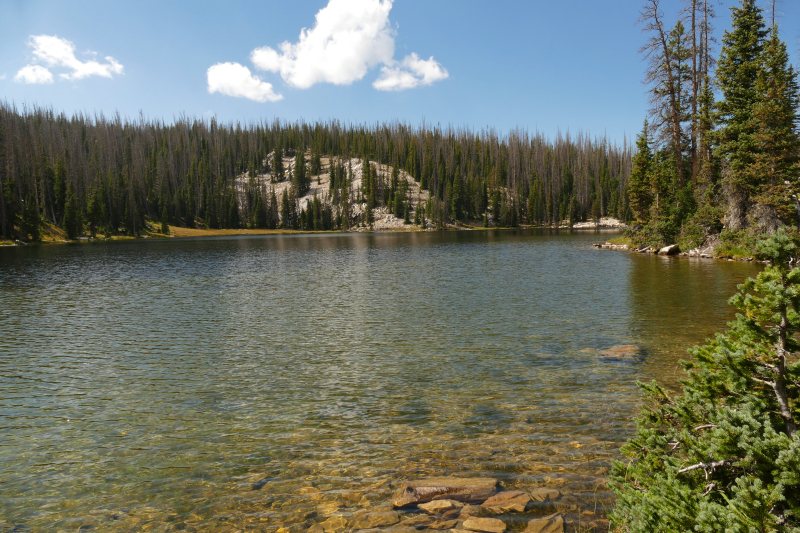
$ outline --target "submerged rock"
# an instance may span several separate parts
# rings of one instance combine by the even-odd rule
[[[481,503],[496,493],[497,480],[482,478],[429,478],[421,480],[405,482],[393,501],[394,507],[400,507],[429,502],[435,500],[451,500],[463,502]]]
[[[529,494],[532,500],[539,502],[549,500],[553,500],[559,497],[561,493],[559,490],[550,488],[543,487],[539,487],[531,490]]]
[[[534,519],[528,522],[528,526],[523,533],[564,533],[564,521],[561,515],[557,514],[558,515],[552,515],[544,518]]]
[[[427,529],[432,529],[441,530],[454,528],[458,522],[457,520],[436,520],[427,525]]]
[[[643,355],[643,351],[638,345],[617,345],[604,350],[599,351],[597,355],[601,358],[620,360],[635,360]]]
[[[363,529],[369,529],[381,527],[391,526],[398,523],[400,520],[399,515],[393,511],[386,511],[384,512],[379,512],[369,513],[355,518],[352,525],[352,529],[358,530]]]
[[[482,533],[502,533],[506,530],[506,525],[502,520],[491,518],[470,518],[463,523],[463,528],[470,531],[474,531]]]
[[[432,515],[462,508],[465,504],[452,500],[433,500],[433,501],[417,505],[419,508]]]
[[[491,497],[484,502],[481,506],[495,513],[520,512],[524,512],[527,505],[532,499],[527,493],[520,491],[503,491]]]

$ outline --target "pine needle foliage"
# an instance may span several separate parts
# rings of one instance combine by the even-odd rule
[[[637,433],[622,450],[631,460],[616,463],[610,477],[619,501],[612,517],[617,531],[640,532],[800,532],[800,434],[796,431],[800,413],[800,364],[797,360],[800,344],[794,336],[800,331],[800,268],[790,268],[788,261],[799,254],[797,231],[780,229],[757,246],[760,253],[772,263],[755,278],[746,281],[729,301],[739,312],[727,331],[691,350],[694,360],[682,363],[688,373],[681,395],[674,397],[656,383],[639,384],[648,399],[637,422]]]

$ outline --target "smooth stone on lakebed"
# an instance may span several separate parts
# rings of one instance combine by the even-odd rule
[[[453,510],[462,508],[464,505],[463,503],[447,499],[449,500],[435,500],[425,503],[419,504],[418,508],[423,510],[429,514],[438,514]]]
[[[540,502],[548,500],[553,500],[559,497],[561,493],[559,490],[549,488],[541,487],[531,490],[529,493],[531,499],[535,501]]]
[[[491,518],[471,518],[463,522],[462,527],[467,530],[483,533],[501,533],[506,530],[506,525],[502,520]]]
[[[642,349],[636,345],[617,345],[598,352],[598,357],[603,358],[621,360],[634,360],[642,355]]]
[[[472,502],[481,503],[495,494],[498,481],[494,479],[478,478],[451,478],[433,478],[404,482],[392,503],[396,507],[403,507],[416,504],[425,503],[435,500],[451,500],[463,502]]]
[[[492,496],[483,503],[482,507],[496,513],[519,512],[524,512],[527,505],[532,499],[527,493],[520,491],[503,491]]]
[[[528,522],[528,526],[522,533],[564,533],[564,521],[561,515],[552,515],[548,517],[538,519],[534,519]]]
[[[351,528],[355,530],[368,529],[389,526],[396,524],[400,521],[399,515],[393,511],[387,511],[385,512],[381,512],[369,513],[363,516],[355,517]]]

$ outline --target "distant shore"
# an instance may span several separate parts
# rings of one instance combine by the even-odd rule
[[[58,228],[51,226],[43,228],[42,240],[37,242],[28,242],[4,240],[0,242],[0,247],[21,246],[43,244],[62,244],[88,242],[102,242],[122,240],[183,238],[195,238],[225,236],[267,235],[318,234],[357,233],[366,232],[377,233],[438,231],[429,224],[426,229],[418,225],[403,225],[376,225],[371,229],[367,227],[358,227],[347,230],[317,231],[273,229],[219,229],[189,228],[177,226],[169,226],[169,235],[154,232],[150,232],[137,236],[118,235],[106,237],[101,234],[97,238],[81,237],[76,240],[67,240],[65,234]],[[545,226],[489,227],[462,225],[450,225],[439,231],[471,231],[490,230],[539,229],[575,229],[579,230],[592,229],[624,229],[628,227],[616,219],[602,218],[598,224],[591,222],[581,222],[573,225]]]

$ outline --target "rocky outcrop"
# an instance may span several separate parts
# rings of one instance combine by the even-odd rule
[[[503,491],[487,499],[482,505],[482,507],[494,513],[498,514],[512,512],[524,512],[528,503],[532,499],[527,493],[520,491]]]
[[[502,520],[491,518],[470,518],[463,523],[463,528],[467,530],[482,533],[502,533],[506,530],[506,525]]]
[[[394,507],[402,507],[439,500],[452,500],[462,502],[481,503],[495,494],[498,480],[482,478],[431,478],[421,480],[404,482],[393,501]]]

